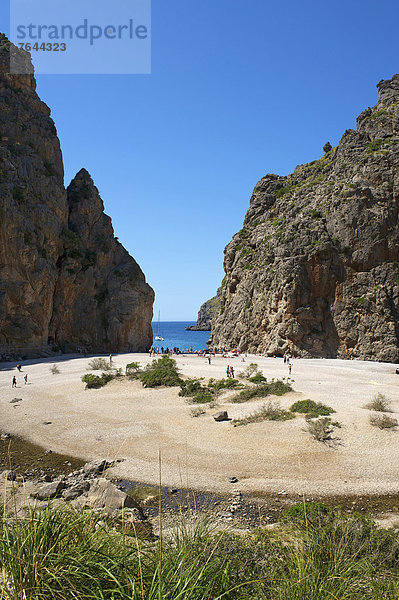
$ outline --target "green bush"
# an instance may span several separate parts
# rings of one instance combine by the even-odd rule
[[[165,386],[172,387],[181,385],[182,381],[180,378],[176,365],[176,361],[167,356],[163,356],[159,359],[153,360],[151,365],[148,365],[144,371],[140,373],[140,379],[144,387],[158,387]]]
[[[246,368],[244,371],[238,373],[238,377],[246,379],[255,375],[258,371],[258,364],[256,363],[250,363]]]
[[[17,186],[13,188],[12,193],[13,198],[18,201],[22,201],[24,198],[24,192],[25,192],[24,188],[20,187],[21,186]]]
[[[132,363],[127,364],[125,370],[126,376],[131,379],[135,379],[139,377],[140,376],[141,368],[140,363],[136,362],[132,362]]]
[[[261,422],[265,420],[278,421],[282,421],[289,420],[295,418],[294,414],[292,412],[282,409],[278,403],[274,403],[269,401],[268,404],[264,405],[259,409],[250,415],[246,417],[239,419],[233,419],[233,426],[247,425],[248,424]]]
[[[188,397],[193,396],[200,392],[204,389],[201,384],[201,380],[196,378],[189,378],[189,379],[182,381],[180,384],[181,389],[178,396],[184,397]]]
[[[263,374],[259,372],[257,374],[252,377],[249,378],[248,381],[255,384],[261,384],[267,382],[267,378],[263,376]]]
[[[334,424],[330,418],[326,417],[321,417],[321,418],[310,420],[307,423],[306,431],[310,433],[314,439],[321,442],[325,442],[331,439],[331,436],[334,430]]]
[[[217,380],[211,377],[208,382],[208,388],[216,392],[225,389],[235,389],[243,386],[238,380],[233,378],[225,379],[221,379]]]
[[[116,376],[110,373],[103,373],[99,376],[90,373],[82,376],[81,380],[86,384],[86,389],[92,389],[99,388],[104,386]]]
[[[370,424],[377,427],[381,429],[391,429],[396,427],[399,425],[397,419],[396,419],[385,414],[379,415],[371,415],[369,419]]]
[[[195,394],[196,395],[191,396],[189,402],[193,404],[200,404],[213,403],[214,399],[214,397],[212,393],[205,389],[202,389],[202,390]]]
[[[254,387],[248,388],[243,390],[231,399],[231,402],[236,403],[241,403],[246,402],[254,398],[258,398],[265,397],[271,395],[281,396],[293,390],[290,384],[284,381],[280,380],[272,380],[270,383],[260,384]]]
[[[390,403],[386,397],[382,394],[378,393],[373,399],[370,403],[366,404],[364,408],[375,411],[380,412],[392,412],[390,405]]]
[[[112,370],[112,365],[106,359],[102,358],[93,358],[89,363],[88,365],[91,370],[98,370],[107,371]]]
[[[335,410],[321,403],[317,403],[309,399],[296,401],[290,408],[291,411],[296,413],[305,414],[310,418],[322,416],[327,416],[335,412]]]

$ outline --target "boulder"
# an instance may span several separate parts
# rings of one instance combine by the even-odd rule
[[[135,500],[119,489],[110,481],[104,478],[100,478],[92,481],[90,485],[90,489],[84,494],[77,498],[76,502],[81,506],[92,509],[102,509],[111,515],[115,510],[129,508],[133,508],[141,510],[139,505]]]
[[[213,417],[215,421],[219,422],[228,420],[228,412],[224,410],[225,411],[218,411],[217,413],[213,414]]]
[[[87,476],[91,476],[95,477],[103,473],[105,470],[114,464],[104,459],[103,460],[93,461],[86,463],[83,467],[83,473]]]
[[[60,495],[66,484],[63,480],[56,480],[56,481],[46,484],[38,489],[32,496],[38,500],[43,501],[52,499]]]
[[[89,490],[91,484],[87,481],[82,481],[77,483],[71,487],[65,490],[63,494],[63,498],[67,501],[75,500],[78,497]]]

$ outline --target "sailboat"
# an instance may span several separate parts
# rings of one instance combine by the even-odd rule
[[[155,336],[155,340],[160,341],[164,341],[164,339],[160,334],[160,312],[159,310],[158,316],[157,331]]]

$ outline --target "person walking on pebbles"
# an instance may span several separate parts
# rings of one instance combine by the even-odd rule
[[[25,374],[24,379],[24,380],[26,386],[28,382],[28,376],[29,375]]]
[[[292,368],[292,364],[290,363],[289,362],[288,367],[289,375],[291,375]]]
[[[16,388],[17,386],[17,380],[15,376],[14,376],[12,380],[12,388]]]

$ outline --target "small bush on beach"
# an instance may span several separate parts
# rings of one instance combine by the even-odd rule
[[[144,387],[158,387],[165,386],[172,387],[181,385],[182,381],[180,378],[176,365],[176,361],[167,356],[163,356],[159,359],[153,360],[151,364],[146,367],[144,371],[140,373],[140,379]]]
[[[214,404],[217,397],[223,389],[235,389],[242,386],[237,380],[231,379],[226,379],[216,380],[212,378],[209,381],[207,386],[203,386],[201,383],[202,379],[194,378],[183,380],[180,384],[181,389],[178,396],[189,398],[189,403],[200,404],[210,403]]]
[[[89,363],[88,365],[91,370],[98,370],[107,371],[112,370],[112,366],[108,361],[103,358],[93,358]]]
[[[116,376],[109,373],[103,373],[99,376],[90,373],[82,376],[81,380],[86,384],[86,389],[96,389],[100,388],[104,386]]]
[[[325,442],[331,439],[331,436],[334,430],[334,425],[331,419],[327,417],[321,417],[321,418],[310,420],[307,423],[306,431],[309,432],[314,439],[321,442]]]
[[[125,368],[125,372],[126,376],[130,379],[136,379],[140,376],[141,368],[140,363],[136,362],[132,362],[132,363],[127,364]]]
[[[258,398],[265,397],[271,395],[281,396],[293,390],[290,384],[284,381],[280,380],[272,380],[271,382],[244,389],[230,400],[234,403],[243,403],[253,399],[254,398]]]
[[[56,364],[53,364],[50,368],[50,372],[54,375],[59,374],[61,372],[59,368]]]
[[[392,412],[389,401],[383,394],[379,393],[373,398],[373,400],[364,406],[364,408],[375,411],[380,412]]]
[[[195,404],[204,404],[211,403],[214,401],[214,397],[212,393],[205,389],[203,389],[190,397],[189,402]]]
[[[188,397],[193,396],[200,392],[204,389],[201,383],[201,379],[193,378],[189,378],[189,379],[182,381],[180,385],[181,389],[178,396],[184,397]]]
[[[390,429],[394,428],[398,426],[398,421],[394,418],[384,414],[382,415],[371,415],[369,419],[370,424],[379,428],[380,429]]]
[[[308,418],[315,418],[321,416],[327,416],[335,412],[332,408],[325,405],[321,403],[317,403],[309,399],[296,401],[290,408],[291,411],[295,413],[306,414]]]
[[[216,392],[220,391],[224,389],[236,389],[244,386],[236,379],[232,378],[226,379],[221,379],[217,380],[211,377],[208,382],[208,388]]]
[[[238,373],[238,377],[240,378],[247,379],[255,375],[258,371],[258,364],[256,363],[250,363],[246,368],[244,371]]]
[[[206,412],[204,408],[200,406],[196,407],[193,407],[190,411],[190,415],[194,418],[196,418],[202,415]]]
[[[278,403],[274,403],[269,400],[268,404],[264,405],[259,409],[250,415],[246,417],[239,419],[233,419],[233,426],[238,426],[261,422],[265,420],[278,421],[282,421],[289,420],[295,418],[295,416],[292,412],[282,409]]]
[[[248,378],[248,381],[255,384],[261,384],[267,382],[267,378],[263,376],[263,374],[259,372],[252,377]]]

